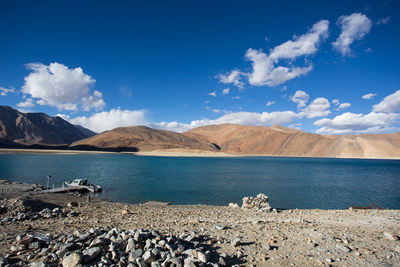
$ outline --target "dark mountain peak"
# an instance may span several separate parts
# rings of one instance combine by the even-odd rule
[[[8,143],[12,144],[16,143],[24,145],[31,145],[35,144],[46,145],[62,145],[69,144],[75,141],[92,136],[84,131],[76,127],[70,123],[59,117],[51,117],[44,113],[23,113],[8,106],[0,106],[0,139],[3,139],[2,143]]]

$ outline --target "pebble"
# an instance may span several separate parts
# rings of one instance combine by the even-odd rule
[[[331,258],[326,258],[326,262],[331,263],[335,261]]]
[[[399,240],[399,237],[398,236],[388,232],[384,232],[383,235],[389,240],[395,241]]]
[[[237,239],[233,239],[232,242],[233,246],[235,246],[235,247],[240,245],[241,239],[239,238],[235,238]]]
[[[348,247],[341,244],[337,244],[336,247],[338,249],[345,252],[351,252],[352,250]]]

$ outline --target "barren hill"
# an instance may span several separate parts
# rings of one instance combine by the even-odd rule
[[[59,117],[51,117],[43,113],[24,113],[7,106],[0,106],[0,144],[3,146],[26,145],[32,145],[36,144],[43,145],[62,145],[69,144],[77,140],[90,136],[91,134],[88,129],[82,127],[78,128],[63,119]],[[83,131],[84,128],[87,131]]]
[[[95,136],[75,142],[70,147],[87,146],[96,148],[119,149],[131,149],[141,151],[148,151],[168,149],[184,149],[191,150],[214,151],[218,151],[218,148],[210,142],[196,139],[177,133],[170,131],[153,129],[145,126],[134,126],[130,127],[122,127],[101,133]]]
[[[300,130],[275,125],[270,127],[260,126],[246,126],[231,124],[224,124],[220,125],[212,125],[195,128],[183,134],[187,136],[211,142],[217,144],[223,152],[248,155],[268,155],[291,156],[328,157],[367,158],[400,158],[400,133],[386,134],[345,135],[341,136],[331,135],[320,135],[311,133],[307,133]]]

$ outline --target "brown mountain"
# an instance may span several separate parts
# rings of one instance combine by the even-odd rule
[[[43,113],[24,113],[7,106],[0,106],[0,146],[7,146],[30,145],[65,145],[81,139],[86,138],[94,133],[87,129],[84,130],[73,125],[59,117],[51,117]]]
[[[167,130],[158,130],[143,126],[133,126],[131,127],[122,127],[101,133],[95,136],[75,142],[70,146],[71,148],[82,147],[87,147],[107,149],[142,151],[150,151],[168,149],[179,149],[209,151],[218,151],[218,148],[213,144],[207,141],[200,140]]]
[[[237,154],[250,155],[303,156],[316,157],[335,157],[358,158],[400,158],[400,133],[386,134],[338,135],[321,135],[304,132],[300,130],[288,128],[276,125],[270,127],[260,126],[246,126],[231,124],[225,124],[221,125],[211,125],[196,128],[182,134],[190,137],[218,144],[222,152]]]

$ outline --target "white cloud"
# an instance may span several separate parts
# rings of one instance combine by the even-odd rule
[[[351,105],[351,103],[342,103],[338,106],[337,110],[343,110],[350,107]]]
[[[239,88],[242,89],[244,85],[244,83],[240,80],[242,75],[244,74],[240,72],[241,71],[234,69],[236,70],[232,70],[230,73],[224,74],[220,74],[215,77],[220,80],[218,81],[225,84],[233,84]]]
[[[99,133],[104,131],[113,129],[119,127],[131,126],[142,125],[147,125],[148,123],[145,118],[145,110],[123,110],[119,109],[111,109],[110,111],[106,111],[95,113],[91,116],[82,116],[71,118],[65,115],[61,114],[57,115],[67,120],[73,124],[77,124],[87,128],[95,132]]]
[[[284,43],[280,45],[275,47],[270,53],[269,58],[275,62],[281,59],[293,59],[297,57],[307,55],[314,54],[317,50],[320,43],[328,37],[329,21],[327,20],[321,20],[313,25],[311,29],[306,33]]]
[[[217,95],[215,91],[213,92],[208,93],[209,96],[216,97]]]
[[[215,109],[210,110],[215,113],[221,113],[228,114],[233,112],[228,110]]]
[[[354,13],[348,16],[340,16],[337,22],[338,25],[341,25],[342,32],[336,40],[336,41],[332,43],[333,47],[344,56],[348,55],[352,52],[350,46],[354,41],[362,39],[370,30],[372,26],[371,20],[365,15],[360,13]]]
[[[305,92],[301,90],[297,90],[293,96],[291,97],[291,101],[295,103],[297,103],[299,109],[305,106],[309,99],[309,95]]]
[[[377,94],[375,93],[369,93],[364,95],[363,94],[362,99],[369,100],[373,99]]]
[[[385,97],[381,102],[373,106],[373,111],[376,112],[382,112],[386,113],[399,112],[400,110],[400,90],[399,90],[394,93],[390,95]]]
[[[222,94],[225,95],[230,93],[230,88],[226,88],[222,90]]]
[[[389,17],[386,17],[379,19],[376,24],[379,25],[384,24],[388,24],[391,18]]]
[[[245,58],[252,62],[252,66],[253,70],[252,73],[248,74],[248,80],[251,85],[261,86],[266,85],[271,87],[282,84],[289,80],[305,74],[312,70],[312,66],[302,67],[285,67],[281,66],[275,67],[274,63],[264,52],[250,48],[246,51]]]
[[[232,99],[236,99],[237,100],[242,98],[239,96],[233,96]]]
[[[347,112],[332,119],[324,118],[313,123],[320,127],[316,132],[318,133],[333,134],[343,134],[366,133],[371,133],[384,132],[393,129],[392,125],[400,118],[400,114],[392,113],[387,114],[385,113],[378,113],[372,112],[366,115]]]
[[[177,122],[178,121],[166,122],[163,121],[159,123],[153,123],[148,125],[149,127],[159,129],[172,131],[177,132],[182,132],[190,130],[192,127],[191,128],[190,124]]]
[[[80,67],[72,69],[70,69],[65,65],[57,63],[52,63],[48,66],[41,63],[33,63],[27,64],[27,68],[32,71],[25,79],[25,83],[22,88],[22,92],[37,100],[42,105],[56,106],[59,110],[69,110],[74,111],[78,110],[78,106],[81,106],[83,110],[88,111],[91,109],[100,110],[106,105],[102,97],[102,93],[98,91],[90,92],[96,81],[90,76],[84,73]]]
[[[292,123],[296,117],[296,113],[291,111],[265,112],[260,113],[250,112],[240,112],[220,111],[223,112],[228,113],[214,120],[206,118],[199,120],[195,120],[189,123],[176,122],[178,121],[153,123],[146,120],[145,117],[146,112],[143,110],[129,110],[111,109],[113,110],[96,113],[89,117],[83,116],[72,118],[67,115],[59,114],[57,115],[63,118],[74,124],[78,124],[91,130],[97,132],[101,132],[119,127],[145,125],[154,128],[170,130],[179,132],[186,131],[193,128],[213,124],[218,124],[229,123],[247,125],[266,125]]]
[[[310,64],[304,67],[298,67],[291,64],[287,66],[278,65],[279,60],[295,60],[297,57],[310,55],[316,53],[320,43],[326,39],[328,35],[329,21],[325,20],[321,20],[313,25],[311,29],[304,34],[294,38],[271,49],[269,55],[261,50],[249,48],[245,54],[245,58],[251,62],[252,68],[252,73],[247,73],[241,72],[237,69],[228,74],[221,74],[217,76],[222,83],[232,83],[243,86],[243,83],[239,81],[241,77],[247,77],[249,84],[256,86],[277,86],[297,77],[305,75],[313,69],[312,65]]]
[[[227,123],[247,125],[266,125],[280,124],[291,123],[296,117],[296,113],[292,111],[278,111],[276,112],[264,112],[260,113],[250,112],[235,112],[224,115],[214,120],[206,119],[192,121],[190,124],[191,128],[212,124],[222,124]]]
[[[311,103],[300,112],[299,111],[298,115],[301,119],[302,117],[313,118],[326,116],[330,114],[330,105],[329,101],[325,98],[321,97],[314,99]]]
[[[21,102],[17,104],[18,107],[23,108],[30,108],[35,107],[35,104],[33,99],[32,98],[28,98],[23,102]]]
[[[272,105],[275,104],[275,101],[268,101],[266,104],[267,108],[268,107]]]
[[[6,96],[10,93],[14,93],[15,91],[15,89],[11,87],[11,88],[0,87],[0,96]]]
[[[340,103],[341,102],[337,99],[333,99],[332,102],[335,106],[338,106]]]

